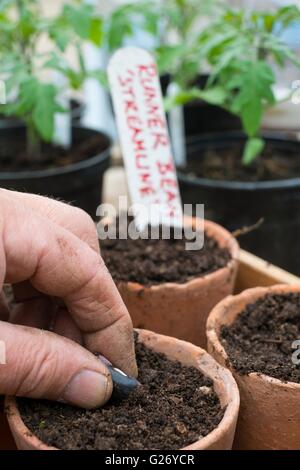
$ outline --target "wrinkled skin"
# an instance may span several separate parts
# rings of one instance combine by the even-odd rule
[[[99,353],[107,358],[116,366],[132,376],[137,376],[131,319],[111,278],[100,255],[96,229],[92,220],[84,211],[59,202],[38,196],[8,191],[0,189],[0,283],[12,283],[16,302],[9,310],[2,292],[0,313],[0,339],[6,346],[6,364],[0,364],[0,394],[46,398],[68,402],[86,408],[102,406],[112,394],[112,383],[107,368],[90,351]]]

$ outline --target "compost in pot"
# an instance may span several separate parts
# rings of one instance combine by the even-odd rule
[[[240,391],[241,406],[234,443],[234,449],[278,450],[299,449],[299,429],[300,415],[299,410],[300,388],[298,363],[299,351],[293,349],[294,343],[299,337],[299,308],[300,290],[299,283],[293,286],[281,284],[267,288],[259,287],[246,290],[235,296],[229,296],[217,305],[210,313],[207,324],[208,349],[218,362],[229,367],[235,377]]]
[[[300,147],[295,141],[293,146],[287,142],[286,146],[280,145],[274,140],[268,140],[264,149],[259,157],[250,165],[244,165],[241,158],[243,151],[244,143],[238,139],[233,145],[225,146],[212,144],[207,146],[203,152],[199,152],[199,158],[189,160],[186,166],[179,169],[192,177],[206,178],[214,180],[227,181],[240,181],[251,182],[279,180],[300,177],[300,162],[298,158]]]
[[[204,239],[204,247],[199,250],[194,250],[190,251],[186,249],[186,243],[192,242],[185,237],[184,231],[181,239],[175,239],[171,232],[171,239],[144,239],[140,238],[136,240],[130,239],[119,239],[119,230],[115,240],[108,239],[101,241],[101,253],[112,276],[116,282],[137,282],[145,286],[155,285],[163,283],[176,283],[183,284],[197,277],[206,275],[226,266],[231,258],[229,250],[220,247],[215,239],[206,235]]]
[[[180,363],[169,360],[164,354],[155,352],[137,341],[136,348],[140,386],[125,400],[112,400],[101,409],[85,411],[58,403],[36,400],[18,399],[19,407],[22,418],[27,427],[46,444],[62,449],[103,449],[107,450],[162,449],[178,449],[197,441],[215,429],[223,418],[224,411],[214,390],[212,380],[206,377],[196,368],[184,366]]]
[[[85,139],[75,139],[72,143],[71,147],[67,149],[61,146],[43,143],[41,151],[43,155],[43,159],[32,159],[27,155],[24,138],[26,134],[21,132],[22,126],[14,130],[16,132],[7,133],[7,139],[5,139],[5,135],[1,136],[0,143],[0,172],[16,171],[24,171],[29,170],[34,171],[62,167],[91,158],[105,150],[108,145],[102,134],[96,132],[85,136]]]
[[[186,217],[183,239],[176,239],[174,235],[165,239],[166,232],[162,238],[139,238],[135,240],[126,236],[126,228],[116,226],[112,223],[105,225],[104,221],[98,228],[108,230],[117,228],[117,236],[115,240],[108,239],[101,241],[100,246],[102,255],[115,281],[135,327],[146,329],[184,340],[204,348],[206,347],[206,320],[211,309],[221,300],[232,293],[238,266],[239,246],[234,237],[220,226],[210,221]],[[204,234],[204,248],[190,251],[186,249],[186,227],[193,228],[197,245],[192,248],[199,248]],[[192,233],[188,233],[188,239]]]
[[[229,357],[232,366],[239,374],[244,375],[253,372],[262,373],[286,382],[300,383],[300,368],[299,361],[292,360],[294,351],[292,347],[293,342],[300,339],[300,293],[294,293],[278,294],[270,293],[250,304],[239,314],[231,325],[223,325],[220,332],[221,342]],[[297,355],[296,350],[295,359]]]

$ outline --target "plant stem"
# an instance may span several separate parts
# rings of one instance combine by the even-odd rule
[[[29,120],[26,124],[26,151],[27,157],[29,161],[39,161],[41,158],[41,142],[39,137],[32,122]]]
[[[76,46],[76,50],[79,64],[81,73],[84,75],[86,74],[86,70],[85,61],[83,56],[81,47],[80,43],[77,43]]]
[[[17,8],[19,13],[20,18],[21,17],[24,11],[24,5],[23,0],[17,0],[16,3]]]
[[[39,135],[36,130],[31,118],[27,118],[25,121],[26,127],[26,156],[29,161],[38,161],[42,158],[41,151],[41,141]],[[27,69],[27,74],[32,75],[33,73],[33,59],[35,55],[35,39],[34,34],[27,38],[25,38],[20,29],[19,36],[19,43],[20,51]],[[16,0],[16,6],[18,13],[20,23],[25,15],[28,13],[25,0]]]
[[[32,36],[28,38],[25,40],[24,36],[21,33],[21,29],[19,32],[19,45],[21,54],[23,57],[24,63],[26,64],[28,71],[28,73],[32,73],[32,57],[34,57],[34,39]],[[24,17],[26,11],[26,7],[24,3],[24,0],[17,0],[16,3],[19,19],[20,23],[22,21],[23,15]]]

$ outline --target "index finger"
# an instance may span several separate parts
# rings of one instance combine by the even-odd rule
[[[1,224],[3,244],[2,248],[6,258],[6,282],[15,283],[29,279],[34,287],[45,294],[62,298],[78,326],[83,333],[84,343],[87,348],[95,352],[99,352],[119,368],[132,375],[136,375],[137,371],[134,352],[132,323],[129,314],[111,277],[100,255],[74,235],[60,226],[44,218],[38,214],[12,199],[8,198],[1,206],[2,219]]]
[[[6,190],[1,190],[7,194],[7,195],[17,201],[38,213],[49,220],[61,226],[71,232],[83,241],[85,242],[98,253],[100,252],[96,226],[91,217],[85,212],[83,210],[65,203],[43,196]]]

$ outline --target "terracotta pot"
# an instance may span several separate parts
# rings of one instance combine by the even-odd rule
[[[135,327],[147,329],[188,341],[206,349],[206,323],[208,315],[214,306],[233,291],[238,265],[239,247],[237,241],[230,233],[220,226],[210,221],[204,221],[205,233],[215,239],[221,247],[227,247],[231,255],[231,259],[227,266],[205,276],[199,277],[183,284],[169,283],[147,287],[140,284],[131,282],[125,283],[118,283],[119,290],[132,318]],[[197,219],[186,218],[186,223],[193,223],[194,227],[197,223]]]
[[[280,293],[300,292],[300,285],[294,286],[279,285],[268,288],[257,288],[249,289],[236,296],[231,296],[221,302],[214,308],[209,316],[207,324],[208,350],[220,364],[229,366],[237,382],[241,398],[241,406],[234,445],[235,449],[279,449],[300,449],[300,434],[299,430],[300,416],[300,384],[289,382],[285,383],[277,379],[262,374],[252,373],[242,376],[230,366],[228,357],[220,341],[219,333],[221,326],[231,324],[248,303],[253,303],[261,297],[269,293]]]
[[[16,446],[11,433],[8,425],[7,420],[2,410],[0,412],[0,451],[3,450],[15,450]]]
[[[223,418],[218,427],[205,437],[185,448],[185,450],[226,450],[231,449],[235,430],[239,407],[239,394],[237,386],[230,372],[226,369],[220,366],[207,352],[189,343],[165,336],[160,335],[144,330],[138,330],[140,340],[149,347],[158,352],[165,353],[171,360],[177,360],[186,365],[196,367],[205,375],[211,378],[214,384],[214,389],[220,400],[221,406],[226,408]],[[24,450],[56,450],[42,443],[37,437],[33,435],[25,425],[20,416],[15,399],[11,397],[6,398],[5,408],[9,424],[19,449]]]

